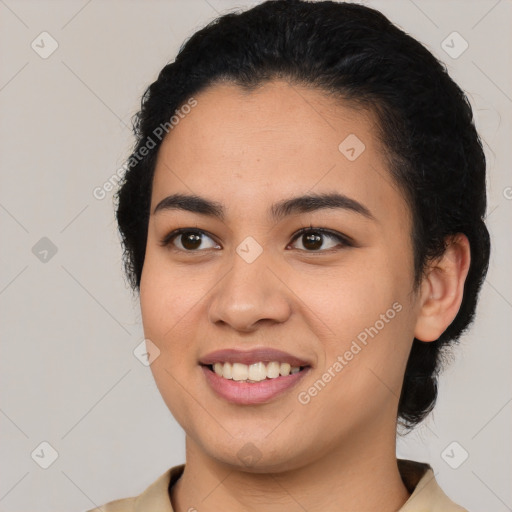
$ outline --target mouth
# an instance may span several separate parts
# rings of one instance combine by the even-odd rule
[[[285,397],[312,370],[311,366],[292,367],[287,363],[279,363],[279,374],[275,377],[276,369],[272,362],[266,365],[262,362],[247,366],[240,363],[234,363],[231,367],[231,377],[224,373],[224,369],[229,367],[230,363],[201,364],[200,366],[207,385],[215,395],[232,404],[239,405],[255,405],[268,403],[280,397]],[[270,378],[266,372],[263,377],[263,368],[271,373]],[[255,376],[254,371],[262,372]],[[280,373],[283,366],[283,375]],[[246,368],[239,367],[244,365]]]
[[[216,395],[231,403],[242,405],[260,404],[268,402],[289,391],[312,370],[312,362],[289,353],[269,347],[260,346],[251,350],[227,349],[217,350],[202,357],[198,362],[208,386]]]
[[[225,380],[229,380],[253,384],[264,381],[285,377],[299,373],[310,367],[309,365],[297,366],[293,366],[289,363],[285,362],[274,361],[266,362],[261,361],[249,365],[241,363],[219,362],[212,364],[201,364],[201,366]]]

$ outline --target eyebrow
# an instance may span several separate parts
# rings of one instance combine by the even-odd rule
[[[311,212],[323,209],[339,209],[351,211],[361,215],[371,220],[375,220],[375,218],[367,207],[355,200],[349,197],[339,193],[326,193],[322,194],[308,194],[283,200],[273,204],[269,211],[270,217],[273,221],[277,222],[288,216],[295,214]],[[222,221],[225,219],[225,211],[222,203],[204,198],[196,195],[177,194],[173,194],[160,201],[156,206],[153,212],[155,214],[161,211],[172,210],[182,210],[216,218]]]

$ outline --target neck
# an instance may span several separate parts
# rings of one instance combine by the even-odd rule
[[[185,512],[198,509],[202,512],[246,510],[272,512],[302,508],[311,512],[347,511],[360,510],[380,512],[398,511],[410,496],[399,474],[395,452],[395,431],[391,441],[378,436],[368,437],[368,433],[359,433],[357,441],[351,437],[350,446],[330,450],[325,454],[298,468],[278,472],[252,473],[235,466],[226,464],[207,455],[187,435],[186,444],[187,461],[183,475],[172,488],[171,499],[175,512]]]

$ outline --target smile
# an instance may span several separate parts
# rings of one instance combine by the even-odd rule
[[[302,367],[291,367],[289,363],[270,362],[270,363],[259,362],[249,365],[238,363],[216,363],[212,365],[200,365],[203,373],[210,388],[219,396],[232,403],[241,405],[262,404],[270,401],[290,390],[312,369],[308,366]]]
[[[259,362],[248,365],[241,363],[232,363],[228,362],[222,363],[219,362],[209,366],[216,374],[225,379],[237,381],[258,382],[268,379],[274,379],[280,376],[286,376],[300,372],[301,367],[297,366],[292,366],[288,363],[281,363],[277,361],[267,362]]]

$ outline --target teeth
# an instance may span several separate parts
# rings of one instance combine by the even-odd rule
[[[249,367],[248,376],[249,380],[258,381],[264,380],[267,377],[265,364],[262,362],[258,362],[260,363],[251,364]]]
[[[215,370],[216,372],[217,373],[227,379],[231,379],[233,378],[232,373],[232,367],[231,363],[226,363],[223,365],[220,363],[216,363],[216,367],[217,365],[219,369],[219,371]]]
[[[238,381],[247,380],[248,378],[249,373],[249,369],[247,365],[245,365],[238,363],[234,363],[232,367],[232,379],[236,381]]]
[[[266,375],[270,379],[274,378],[279,377],[280,373],[280,363],[276,362],[271,362],[267,364]]]
[[[290,374],[291,366],[289,363],[281,363],[280,366],[280,374],[286,376]]]
[[[281,363],[274,361],[269,363],[259,362],[250,365],[246,365],[241,363],[222,363],[218,362],[213,365],[214,372],[218,375],[224,378],[239,381],[259,382],[267,379],[271,379],[296,373],[300,371],[300,367],[293,367],[288,363]]]

